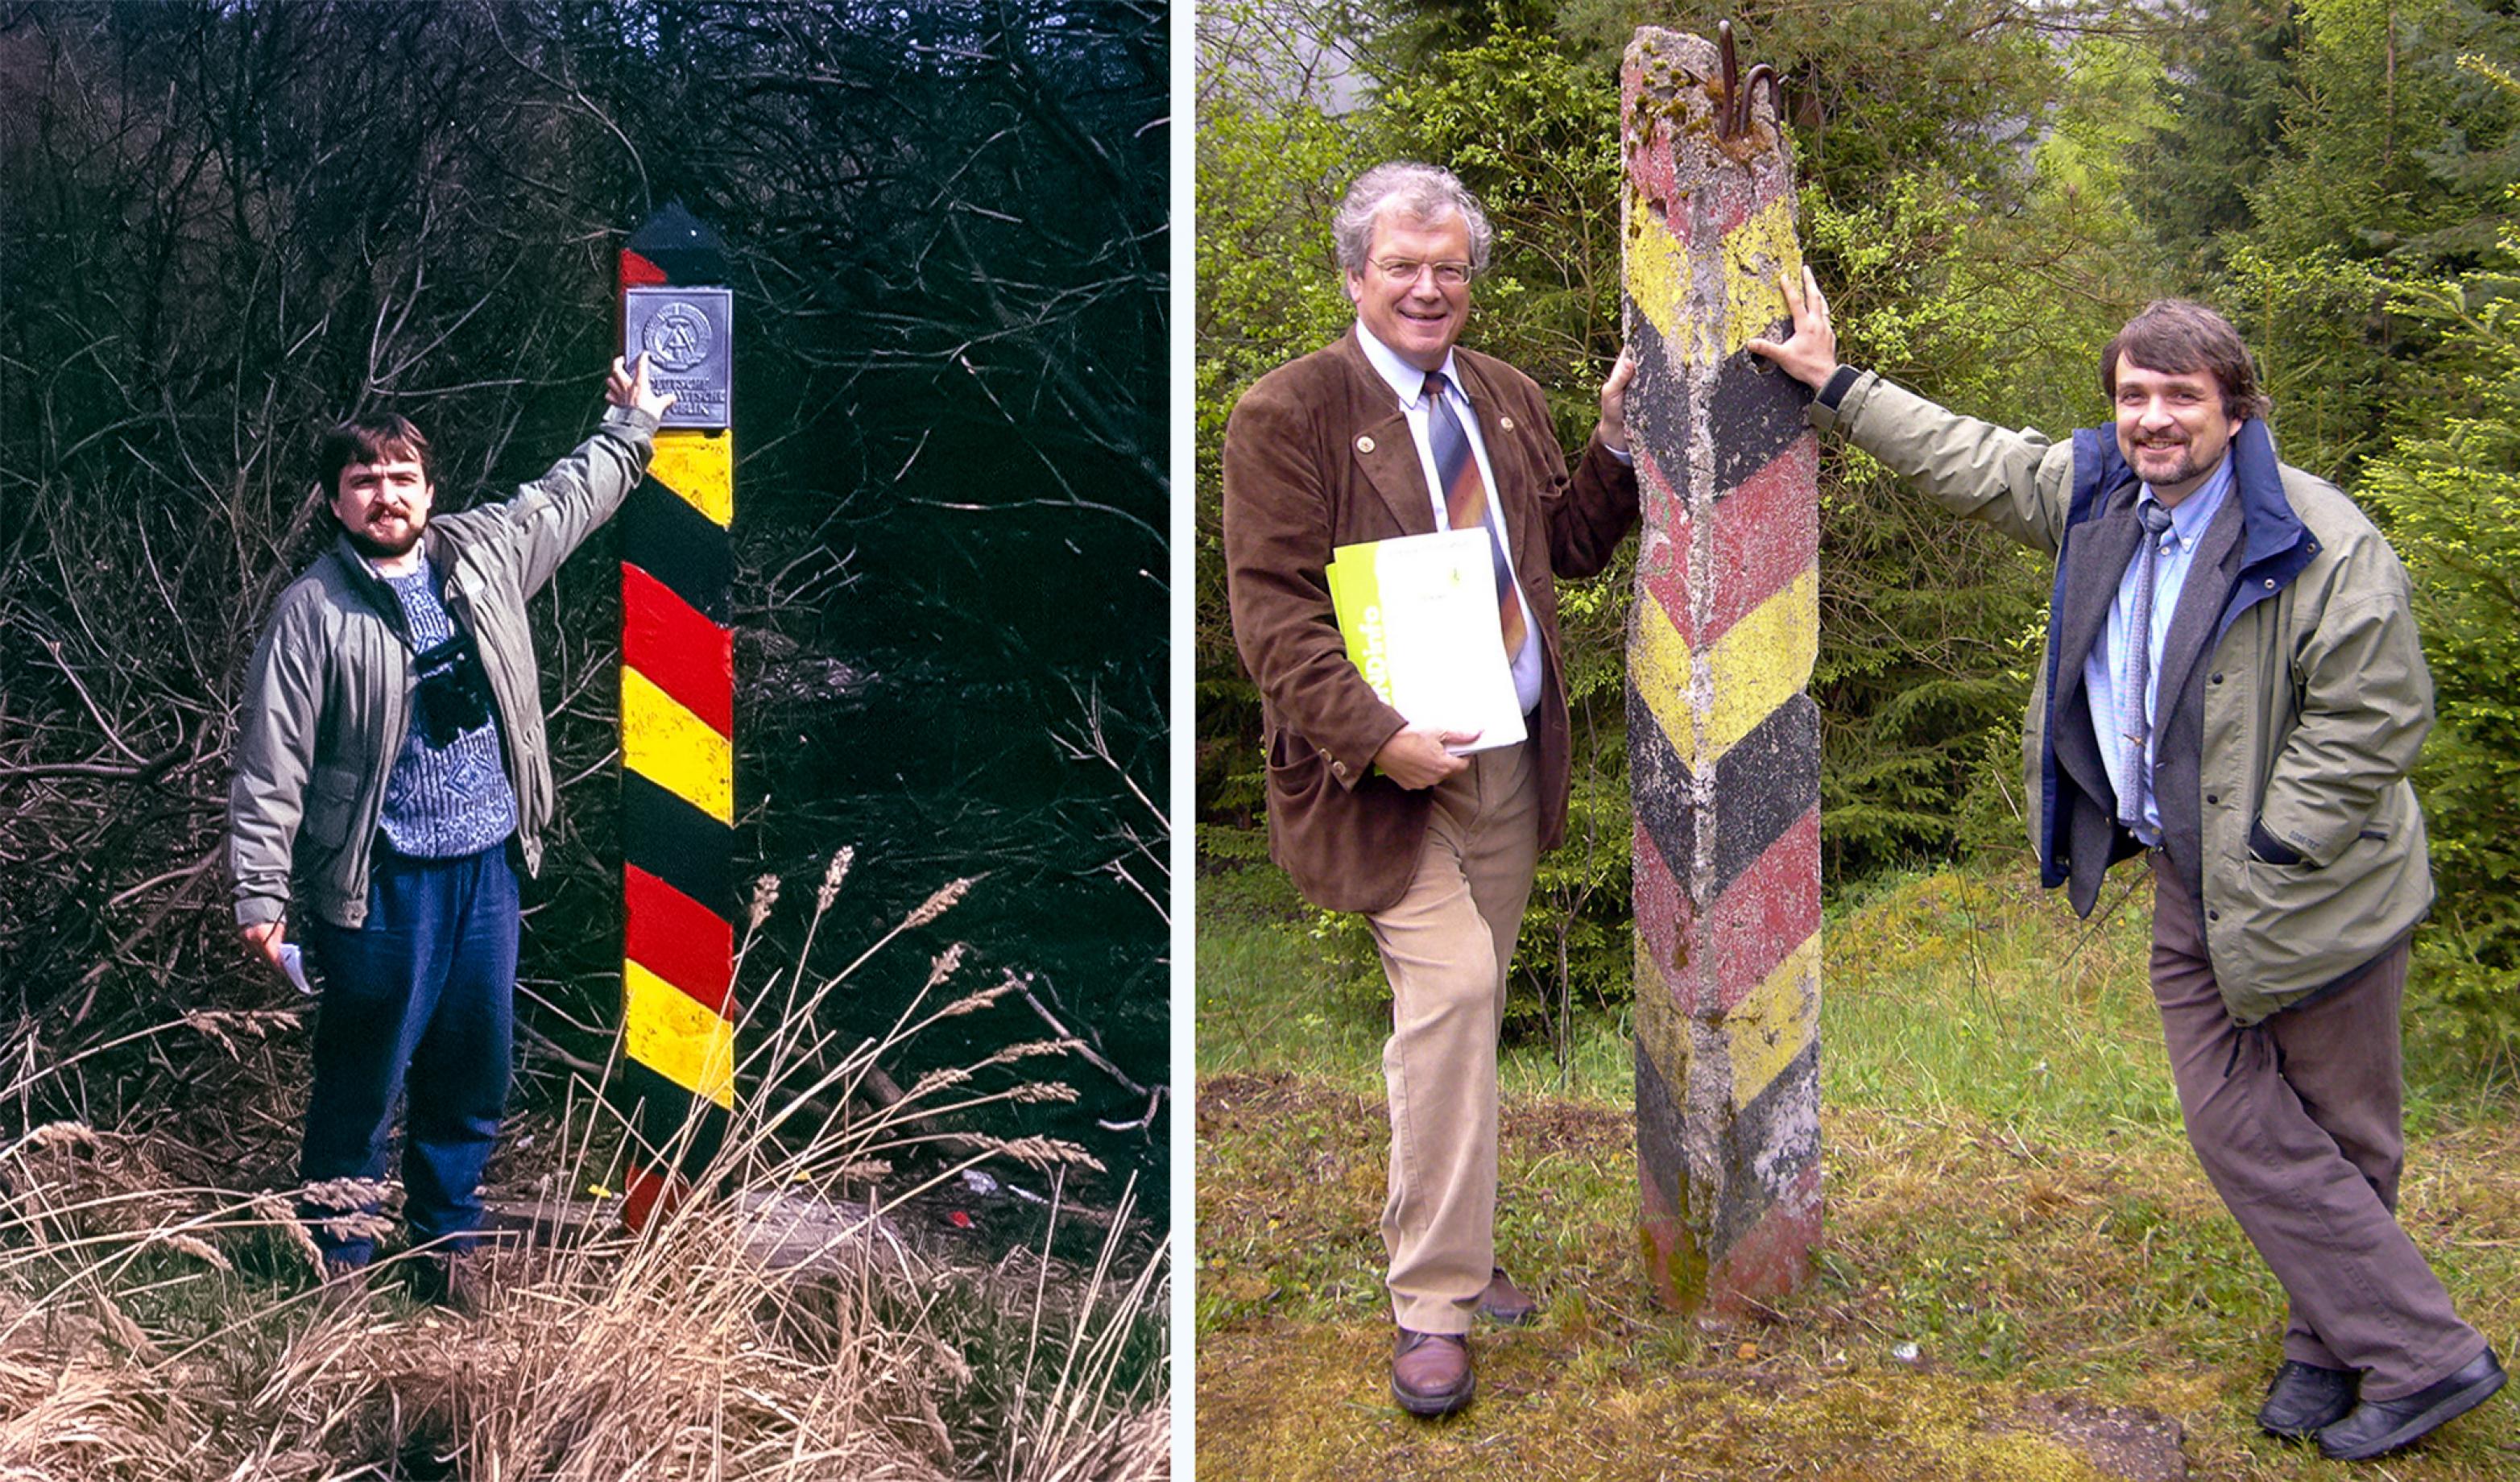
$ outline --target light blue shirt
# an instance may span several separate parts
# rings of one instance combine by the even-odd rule
[[[1429,493],[1436,530],[1450,530],[1449,515],[1440,490],[1430,432],[1431,399],[1426,390],[1426,373],[1406,362],[1359,322],[1357,326],[1358,339],[1371,365],[1395,392],[1412,433]],[[1468,400],[1449,350],[1440,371],[1448,384],[1447,400],[1463,426],[1471,453],[1489,494],[1488,505],[1498,546],[1504,552],[1508,573],[1512,573],[1510,544],[1504,536],[1501,501],[1476,412]],[[1525,638],[1509,664],[1519,706],[1526,715],[1538,707],[1542,693],[1542,660],[1538,627],[1526,609]],[[1516,602],[1523,602],[1517,574],[1514,592]]]
[[[2142,764],[2151,777],[2159,732],[2156,706],[2162,652],[2196,548],[2230,491],[2232,459],[2227,454],[2202,485],[2170,510],[2172,524],[2159,538],[2153,600],[2144,641],[2149,658],[2143,705],[2147,735]],[[2125,672],[2132,611],[2140,545],[2120,581],[2101,640],[2084,661],[2083,677],[2106,773],[2117,797],[2126,798],[2130,783],[2127,741],[2114,726],[2116,678]],[[2142,819],[2134,831],[2142,843],[2157,848],[2161,842],[2161,819],[2153,789],[2146,787]],[[2138,505],[2159,502],[2148,484],[2138,498]]]

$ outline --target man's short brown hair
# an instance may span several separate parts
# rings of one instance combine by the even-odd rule
[[[2100,358],[2100,378],[2105,395],[2114,403],[2121,358],[2147,370],[2173,375],[2206,372],[2215,378],[2223,393],[2225,415],[2232,421],[2266,417],[2272,409],[2272,398],[2259,386],[2254,360],[2235,329],[2218,312],[2200,303],[2182,299],[2158,299],[2148,305],[2109,340]]]
[[[372,465],[404,459],[419,463],[424,479],[433,486],[433,459],[428,438],[409,421],[400,415],[388,413],[346,421],[324,434],[317,451],[318,471],[325,499],[329,501],[339,494],[338,479],[343,469],[353,464]]]

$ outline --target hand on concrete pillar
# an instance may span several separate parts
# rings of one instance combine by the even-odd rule
[[[1635,374],[1636,364],[1633,348],[1623,346],[1620,356],[1599,389],[1600,420],[1595,433],[1607,447],[1623,453],[1628,451],[1624,406],[1626,390]]]
[[[1373,763],[1404,789],[1420,790],[1463,771],[1467,761],[1447,751],[1446,746],[1473,742],[1481,733],[1477,731],[1460,732],[1414,725],[1394,734],[1376,753]]]
[[[1792,334],[1782,343],[1759,337],[1748,341],[1745,348],[1772,361],[1793,379],[1817,391],[1825,386],[1838,367],[1836,339],[1824,298],[1810,267],[1804,266],[1799,286],[1789,272],[1781,277],[1780,286],[1792,319]]]

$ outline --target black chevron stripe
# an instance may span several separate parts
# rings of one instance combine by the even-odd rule
[[[730,624],[731,545],[730,534],[652,476],[643,480],[625,505],[622,519],[622,559],[648,572],[692,606],[722,627]]]
[[[1798,692],[1781,703],[1717,760],[1715,780],[1716,809],[1713,893],[1724,891],[1820,800],[1821,718],[1816,704],[1807,694]]]
[[[730,922],[737,918],[731,858],[733,830],[677,795],[626,767],[622,774],[622,835],[626,859]]]

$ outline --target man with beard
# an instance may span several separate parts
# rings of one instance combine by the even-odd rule
[[[229,811],[236,921],[245,943],[284,972],[292,964],[285,920],[295,888],[307,960],[323,984],[300,1176],[310,1185],[382,1178],[392,1106],[407,1089],[404,1207],[423,1295],[464,1308],[475,1301],[468,1255],[481,1215],[476,1189],[494,1145],[510,1074],[518,919],[518,866],[534,873],[555,796],[525,604],[581,540],[611,516],[642,477],[669,395],[652,392],[644,355],[634,373],[616,359],[607,382],[609,409],[594,436],[508,501],[435,518],[431,445],[397,414],[355,420],[331,430],[318,447],[318,472],[339,531],[334,545],[282,594],[249,664]],[[335,1292],[356,1294],[375,1248],[371,1220],[340,1220],[345,1200],[320,1196],[306,1209]],[[374,1203],[351,1199],[347,1211],[374,1216]]]
[[[2097,369],[2116,421],[2060,442],[1969,420],[1838,361],[1826,305],[1810,276],[1785,284],[1793,335],[1748,345],[1814,389],[1813,423],[1837,429],[1954,512],[1978,517],[2057,561],[2044,653],[2026,723],[2026,792],[2044,882],[2089,916],[2110,865],[2141,853],[2155,887],[2150,975],[2188,1138],[2213,1185],[2289,1296],[2281,1362],[2257,1418],[2272,1435],[2317,1441],[2329,1458],[2362,1460],[2404,1447],[2494,1395],[2505,1374],[2394,1217],[2403,1163],[2400,1012],[2412,930],[2433,900],[2422,816],[2407,777],[2432,721],[2432,696],[2402,564],[2377,529],[2332,484],[2277,461],[2251,354],[2223,316],[2192,301],[2155,301],[2108,342]]]
[[[1494,235],[1478,202],[1448,170],[1404,160],[1375,166],[1355,181],[1333,218],[1332,234],[1357,321],[1336,342],[1266,374],[1236,404],[1223,447],[1223,532],[1233,628],[1240,656],[1262,695],[1271,854],[1316,906],[1367,915],[1393,993],[1393,1031],[1382,1055],[1393,1139],[1382,1231],[1398,1330],[1390,1382],[1397,1403],[1414,1415],[1437,1416],[1466,1406],[1474,1388],[1465,1334],[1475,1314],[1510,1324],[1531,1322],[1537,1308],[1497,1264],[1493,1245],[1498,1176],[1497,1049],[1509,965],[1540,853],[1560,841],[1570,793],[1569,722],[1552,578],[1600,571],[1638,516],[1637,480],[1625,450],[1624,394],[1634,367],[1624,356],[1600,388],[1595,435],[1570,475],[1540,387],[1506,363],[1458,345]],[[1476,750],[1477,736],[1412,724],[1377,696],[1347,656],[1324,572],[1337,547],[1439,530],[1486,529],[1498,614],[1462,641],[1502,647],[1525,720],[1526,741]]]

